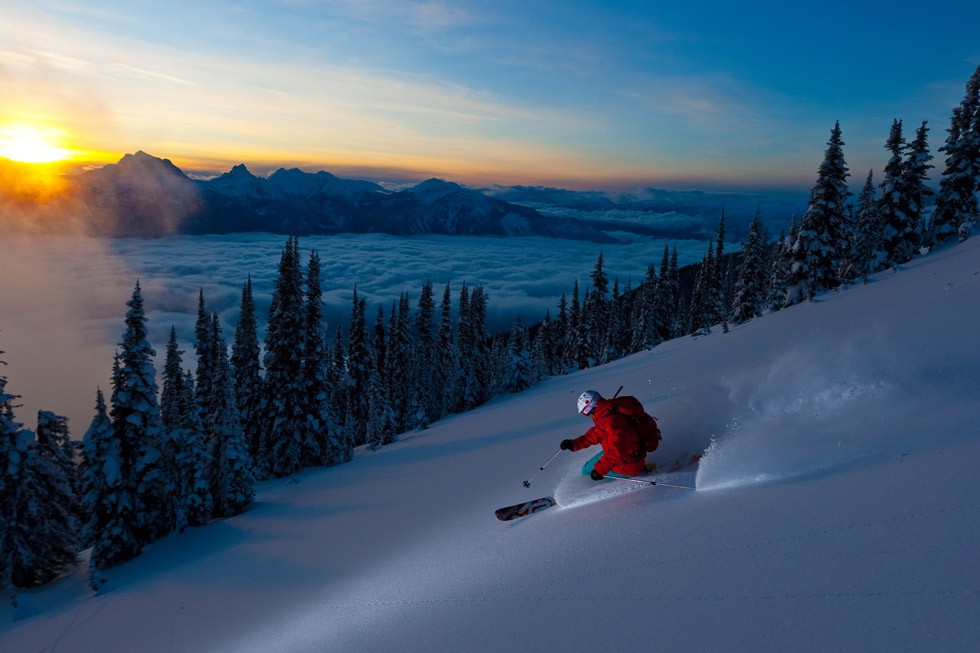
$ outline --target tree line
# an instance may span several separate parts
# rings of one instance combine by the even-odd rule
[[[158,384],[139,280],[127,304],[122,340],[113,361],[109,402],[97,388],[94,416],[80,443],[71,440],[66,418],[42,410],[34,432],[15,420],[16,395],[7,393],[5,375],[0,380],[0,588],[28,588],[55,579],[77,564],[79,551],[90,548],[90,583],[96,591],[105,580],[99,571],[136,557],[146,545],[169,534],[243,512],[251,504],[257,480],[288,477],[304,468],[347,463],[358,446],[381,447],[394,442],[400,433],[423,429],[444,416],[473,409],[500,392],[521,392],[545,378],[603,364],[684,335],[698,335],[744,322],[909,261],[915,254],[956,237],[965,240],[978,216],[976,192],[980,186],[980,66],[953,116],[944,147],[946,165],[935,196],[925,182],[931,165],[924,121],[911,142],[904,141],[902,120],[895,120],[884,146],[890,155],[877,187],[870,171],[856,202],[851,202],[840,124],[833,127],[805,215],[772,240],[757,211],[738,253],[725,253],[725,213],[700,265],[679,269],[676,248],[665,247],[658,270],[652,262],[637,285],[609,279],[601,252],[584,288],[577,282],[539,322],[529,324],[519,315],[508,332],[490,334],[486,322],[489,296],[483,287],[445,284],[438,307],[433,283],[425,281],[413,305],[408,293],[368,315],[368,301],[354,289],[348,322],[328,334],[323,312],[319,253],[311,249],[304,268],[298,237],[289,237],[282,251],[270,306],[264,343],[260,343],[251,279],[243,283],[240,314],[230,347],[201,289],[193,345],[194,371],[185,368],[184,352],[172,327]]]

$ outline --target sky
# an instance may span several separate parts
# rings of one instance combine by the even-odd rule
[[[971,2],[849,2],[800,3],[519,1],[249,0],[243,2],[2,0],[0,31],[0,132],[27,124],[74,154],[74,163],[109,162],[139,150],[170,159],[186,171],[207,176],[243,162],[259,175],[285,166],[394,183],[440,177],[467,184],[528,184],[575,188],[810,188],[835,120],[841,122],[846,157],[857,184],[888,161],[883,146],[893,119],[902,118],[910,135],[923,119],[929,121],[933,151],[943,142],[952,109],[963,97],[965,83],[980,62],[980,6]]]
[[[551,379],[520,394],[499,396],[474,411],[448,418],[374,452],[360,447],[351,463],[258,484],[256,501],[246,513],[156,541],[133,560],[103,572],[108,582],[97,596],[87,586],[87,561],[60,582],[20,593],[16,610],[0,595],[0,651],[98,651],[106,653],[288,653],[424,651],[696,652],[973,651],[980,633],[980,474],[980,366],[979,238],[969,239],[809,302],[704,337],[676,339],[614,363]],[[663,465],[707,446],[700,464],[658,479],[687,489],[611,480],[593,483],[580,468],[596,450],[558,451],[560,440],[582,434],[591,422],[576,413],[575,398],[588,387],[610,396],[620,384],[658,418],[665,440],[650,458]],[[494,519],[494,509],[551,494],[559,505],[510,523]]]

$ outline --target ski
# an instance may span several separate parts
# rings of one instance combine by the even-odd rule
[[[507,521],[526,516],[553,506],[558,505],[552,496],[548,496],[497,509],[495,512],[497,518],[502,521]]]

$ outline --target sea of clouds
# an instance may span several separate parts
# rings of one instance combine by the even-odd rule
[[[199,293],[203,289],[207,309],[220,315],[225,337],[230,343],[237,323],[243,283],[251,276],[260,327],[264,330],[285,236],[251,233],[207,236],[177,236],[155,239],[100,239],[69,236],[4,235],[0,240],[0,348],[10,391],[22,397],[17,419],[32,428],[38,408],[69,416],[75,436],[80,438],[91,417],[97,386],[107,393],[113,353],[122,337],[127,302],[138,278],[142,288],[152,343],[161,359],[172,325],[176,330],[187,367],[193,367],[193,333]],[[621,234],[622,242],[614,245],[542,238],[360,235],[343,234],[300,238],[304,269],[311,249],[316,249],[321,259],[324,309],[329,333],[347,323],[354,288],[368,303],[368,319],[373,323],[379,305],[387,315],[394,300],[407,291],[414,310],[422,284],[432,281],[438,305],[445,285],[450,284],[455,307],[461,284],[484,287],[489,296],[488,326],[494,332],[508,329],[517,315],[531,323],[540,321],[550,308],[553,316],[563,292],[570,298],[576,278],[584,290],[601,251],[609,278],[639,284],[651,262],[659,269],[665,244],[677,246],[680,265],[700,261],[708,244],[698,240],[667,241]]]

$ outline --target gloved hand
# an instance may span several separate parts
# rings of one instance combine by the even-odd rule
[[[573,443],[571,439],[564,439],[560,444],[560,450],[572,450],[573,446]]]
[[[595,481],[599,481],[603,480],[604,476],[600,473],[593,469],[590,474],[590,477]]]

